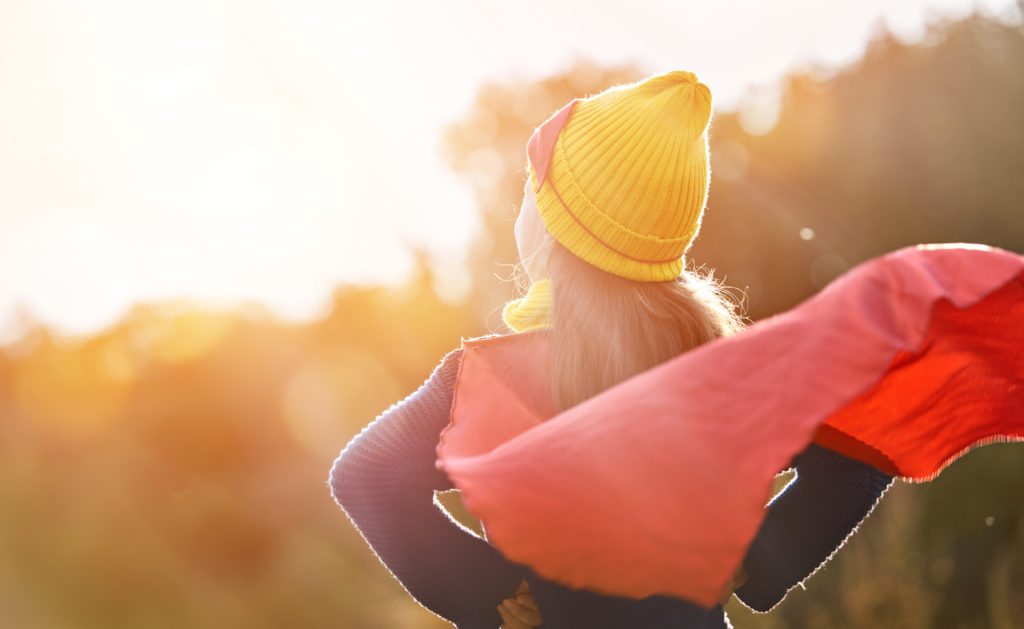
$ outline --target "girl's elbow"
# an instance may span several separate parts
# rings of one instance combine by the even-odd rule
[[[334,462],[330,471],[328,482],[332,497],[338,505],[344,507],[344,501],[348,489],[347,482],[348,478],[345,472],[344,450]]]
[[[359,494],[365,493],[362,489],[366,482],[365,473],[360,473],[365,466],[360,460],[364,457],[359,456],[358,448],[354,448],[355,443],[350,443],[339,455],[334,461],[330,471],[328,482],[332,496],[337,504],[349,512],[353,503],[358,501]]]
[[[336,458],[331,468],[328,482],[333,499],[349,514],[361,507],[368,507],[383,500],[393,500],[400,499],[408,493],[411,487],[416,485],[415,480],[407,466],[400,461],[395,453],[375,447],[372,442],[361,440],[357,436]]]

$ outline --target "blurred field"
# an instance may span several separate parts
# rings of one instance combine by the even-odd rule
[[[64,342],[39,325],[0,355],[0,626],[34,628],[288,627],[421,628],[449,626],[415,605],[386,573],[331,499],[325,481],[332,460],[352,435],[381,411],[416,388],[459,339],[498,329],[498,306],[512,295],[507,265],[516,261],[511,228],[525,176],[525,142],[534,126],[571,98],[641,76],[636,68],[602,68],[582,60],[566,73],[538,82],[485,84],[464,120],[450,128],[441,152],[476,194],[484,228],[471,255],[472,290],[466,302],[452,305],[436,295],[428,257],[421,256],[417,276],[401,287],[337,288],[329,315],[313,324],[284,326],[256,306],[212,313],[183,302],[139,305],[114,327],[82,342]],[[708,212],[692,257],[748,294],[748,314],[755,319],[789,308],[851,266],[873,255],[918,242],[971,241],[1024,252],[1024,32],[977,15],[964,21],[934,24],[923,44],[907,45],[880,31],[860,63],[837,70],[809,71],[788,77],[776,94],[756,94],[736,112],[716,112],[711,132],[713,177]],[[896,485],[863,527],[829,565],[770,614],[754,616],[734,602],[728,610],[737,628],[872,627],[1011,628],[1024,622],[1024,447],[989,445],[953,465],[930,485]]]

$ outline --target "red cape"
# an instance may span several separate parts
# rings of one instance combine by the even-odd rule
[[[709,343],[636,376],[560,414],[555,414],[548,390],[546,331],[466,341],[450,421],[438,445],[438,464],[461,490],[468,509],[483,521],[490,541],[510,559],[529,565],[541,575],[574,587],[638,598],[665,593],[711,607],[738,566],[763,519],[774,476],[812,440],[885,471],[912,480],[928,480],[970,447],[996,440],[1024,440],[1024,257],[989,247],[959,245],[910,247],[861,264],[791,311],[757,323],[736,336]]]

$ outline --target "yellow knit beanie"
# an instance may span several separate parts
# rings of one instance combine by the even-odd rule
[[[638,281],[668,281],[678,276],[683,268],[683,255],[698,232],[708,190],[709,166],[706,130],[711,116],[711,93],[691,72],[675,71],[632,84],[612,88],[589,98],[573,100],[536,130],[528,145],[529,170],[539,212],[548,231],[566,248],[586,262],[611,273]]]

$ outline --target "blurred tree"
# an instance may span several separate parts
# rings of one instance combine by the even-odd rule
[[[39,325],[12,353],[0,351],[0,625],[22,627],[336,627],[428,629],[449,626],[418,607],[384,569],[330,498],[325,482],[332,457],[372,417],[423,382],[442,355],[487,324],[498,329],[497,307],[512,295],[511,284],[494,279],[516,261],[511,228],[525,178],[525,144],[533,128],[571,98],[641,77],[636,68],[603,69],[583,60],[557,77],[485,85],[466,120],[450,128],[443,147],[449,163],[471,183],[480,203],[483,231],[469,258],[474,280],[471,307],[448,304],[436,294],[426,255],[418,255],[418,273],[399,287],[339,287],[323,320],[290,326],[258,312],[217,313],[169,304],[142,304],[113,328],[82,343],[61,344]],[[1024,156],[1024,32],[996,21],[977,16],[931,26],[923,43],[908,46],[881,32],[860,62],[824,78],[811,72],[788,77],[781,86],[777,120],[771,130],[740,112],[717,112],[711,130],[713,178],[707,218],[692,257],[715,267],[734,285],[749,287],[752,314],[759,317],[790,307],[850,264],[898,246],[922,241],[971,240],[1024,250],[1023,179],[1017,175]],[[1019,445],[991,446],[958,462],[927,486],[898,485],[834,561],[769,615],[753,615],[734,602],[729,609],[737,627],[773,629],[804,627],[1015,627],[1024,616],[1024,462]]]
[[[712,124],[712,183],[706,220],[692,252],[695,259],[715,266],[732,284],[750,288],[750,313],[755,319],[792,307],[849,267],[868,258],[907,245],[931,242],[976,242],[1024,252],[1024,180],[1016,174],[1024,158],[1024,35],[1022,29],[976,14],[961,21],[931,23],[922,44],[901,44],[886,29],[879,29],[861,61],[821,79],[812,72],[787,76],[780,89],[781,108],[776,124],[764,134],[744,127],[744,105],[735,113],[718,113]]]

